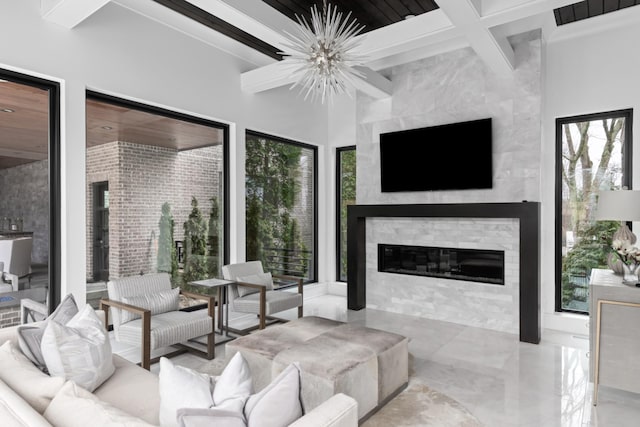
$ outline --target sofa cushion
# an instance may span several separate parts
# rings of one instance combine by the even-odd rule
[[[183,408],[208,408],[214,405],[213,396],[213,390],[214,384],[211,376],[180,366],[175,366],[169,359],[162,357],[160,361],[159,383],[160,405],[159,419],[161,427],[170,427],[177,426],[176,414],[178,409]]]
[[[46,372],[46,364],[41,351],[41,343],[44,332],[48,322],[55,321],[65,326],[78,312],[78,309],[73,294],[68,294],[61,302],[52,314],[42,323],[35,325],[26,325],[17,327],[17,335],[20,348],[24,355],[30,360],[40,369]]]
[[[141,295],[133,296],[128,296],[122,297],[122,302],[138,307],[150,310],[152,316],[170,311],[178,310],[179,306],[179,288],[175,288],[173,289]],[[140,315],[124,310],[121,313],[121,322],[124,323],[140,318]]]
[[[24,400],[9,387],[4,382],[0,381],[0,418],[3,427],[51,427],[51,424],[49,423]]]
[[[269,272],[266,273],[261,273],[244,276],[236,278],[236,281],[241,282],[252,284],[263,285],[266,287],[266,290],[274,290],[273,283],[272,274]],[[241,298],[247,295],[259,292],[259,289],[240,285],[237,286],[238,296]]]
[[[43,413],[51,401],[61,388],[65,382],[63,378],[55,377],[51,377],[44,373],[34,366],[32,362],[24,356],[16,346],[7,340],[0,348],[0,379],[20,396],[39,413]]]
[[[209,427],[213,426],[218,427],[246,427],[244,416],[240,413],[217,408],[183,408],[177,411],[177,421],[179,427]]]
[[[53,426],[76,427],[150,427],[150,424],[102,401],[91,393],[77,385],[72,381],[68,381],[57,394],[43,415]]]
[[[154,392],[160,388],[158,376],[114,354],[113,361],[116,370],[110,378],[94,391],[95,395],[103,401],[128,413],[133,414],[151,424],[159,425],[159,412],[160,402],[159,393]]]
[[[294,422],[303,415],[303,410],[300,398],[300,371],[298,365],[294,363],[286,368],[266,387],[260,392],[249,397],[247,401],[244,409],[248,427],[285,427]]]
[[[43,335],[41,347],[45,362],[50,375],[74,381],[79,385],[90,391],[94,390],[112,375],[115,370],[112,359],[112,353],[109,339],[103,324],[96,314],[91,306],[87,305],[65,325],[60,324],[56,321],[48,322]]]

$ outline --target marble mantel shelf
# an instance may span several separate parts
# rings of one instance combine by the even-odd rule
[[[541,337],[540,288],[540,202],[523,202],[511,203],[478,203],[375,205],[352,205],[347,207],[347,235],[348,309],[359,310],[366,307],[366,219],[377,217],[422,218],[512,218],[519,219],[519,238],[520,242],[519,253],[519,284],[520,341],[538,344]]]

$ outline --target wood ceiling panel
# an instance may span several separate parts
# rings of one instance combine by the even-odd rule
[[[221,144],[223,140],[223,129],[202,125],[130,108],[112,104],[88,98],[86,111],[87,117],[87,146],[93,146],[116,141],[123,141],[146,145],[150,145],[173,149],[180,151],[201,147]]]
[[[6,168],[48,158],[48,112],[49,96],[48,91],[19,83],[2,81],[0,85],[0,109],[10,109],[14,112],[0,112],[0,168]]]

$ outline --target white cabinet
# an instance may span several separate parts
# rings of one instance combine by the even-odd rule
[[[590,291],[590,380],[594,380],[596,359],[599,358],[599,384],[633,392],[640,393],[640,288],[622,284],[622,277],[615,275],[611,270],[593,269],[591,278]],[[597,338],[598,304],[600,300],[600,342],[599,355],[596,348]]]

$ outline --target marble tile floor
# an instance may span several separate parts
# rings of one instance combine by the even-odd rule
[[[590,426],[623,427],[640,425],[640,395],[600,386],[598,407],[592,406],[592,385],[588,380],[588,337],[547,330],[543,330],[543,339],[539,345],[518,342],[516,335],[371,309],[356,311],[346,310],[346,297],[334,295],[307,296],[305,300],[305,315],[317,315],[360,324],[405,335],[410,338],[409,348],[412,359],[411,374],[435,389],[457,400],[486,426],[522,426],[567,427]],[[173,357],[174,363],[196,369],[209,362],[190,353]],[[231,326],[240,327],[254,321],[255,317],[230,313]],[[138,351],[113,342],[115,352],[133,360],[139,357]],[[216,358],[224,358],[224,344],[216,347]],[[295,309],[283,317],[295,318]],[[159,368],[156,363],[151,370],[157,373]]]

